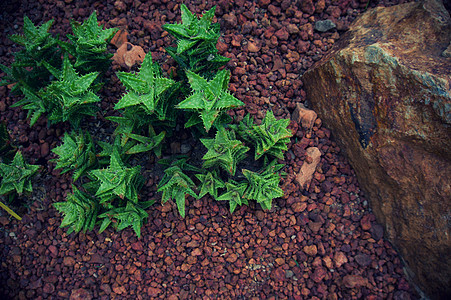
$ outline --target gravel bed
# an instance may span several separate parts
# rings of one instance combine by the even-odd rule
[[[59,228],[61,216],[51,204],[63,200],[71,190],[70,174],[62,175],[49,160],[56,157],[50,150],[60,144],[63,135],[70,127],[66,124],[47,126],[47,120],[43,117],[31,129],[24,110],[9,107],[19,98],[10,95],[7,87],[0,87],[0,121],[6,121],[13,140],[19,146],[28,162],[42,165],[41,173],[34,182],[33,196],[21,199],[26,205],[16,209],[24,216],[21,222],[12,219],[0,209],[0,295],[7,299],[328,299],[417,299],[414,289],[407,283],[401,261],[392,245],[384,239],[382,226],[377,222],[345,156],[319,118],[310,132],[293,123],[289,125],[294,134],[285,158],[287,177],[282,181],[285,197],[274,201],[272,211],[264,211],[254,203],[240,208],[230,215],[228,204],[206,197],[199,200],[188,198],[186,216],[182,219],[173,203],[156,204],[148,209],[149,217],[139,240],[130,228],[117,233],[109,228],[101,234],[94,232],[66,235],[66,230]],[[306,103],[301,75],[325,54],[367,5],[367,0],[274,0],[245,1],[241,0],[201,1],[183,1],[193,11],[199,14],[217,4],[216,15],[222,34],[218,47],[220,54],[232,58],[226,67],[232,71],[230,90],[247,106],[232,113],[238,120],[248,112],[261,119],[266,109],[272,109],[275,116],[289,118],[297,103]],[[0,63],[9,65],[17,48],[6,37],[21,29],[24,15],[39,24],[55,17],[52,31],[63,36],[70,32],[69,19],[84,21],[95,8],[100,22],[108,27],[127,27],[130,42],[143,47],[167,72],[173,63],[163,49],[173,42],[160,25],[180,21],[179,1],[157,0],[77,1],[23,0],[19,1],[3,1],[0,5]],[[89,128],[102,138],[112,129],[102,121],[105,116],[113,114],[112,107],[124,91],[113,71],[106,74],[107,83],[102,90],[102,112]],[[302,190],[292,179],[306,158],[305,149],[311,146],[319,147],[322,157],[308,190]],[[154,160],[142,166],[147,183],[141,192],[143,198],[160,198],[155,189],[159,176],[154,171]],[[334,22],[337,28],[324,32],[314,30],[316,21],[328,19]],[[404,2],[380,0],[377,5],[388,6]]]

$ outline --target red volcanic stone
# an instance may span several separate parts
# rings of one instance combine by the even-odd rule
[[[322,267],[317,267],[319,268],[316,268],[312,276],[313,281],[315,281],[317,283],[321,282],[325,277],[327,272],[326,273],[326,269]]]

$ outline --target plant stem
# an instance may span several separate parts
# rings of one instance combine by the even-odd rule
[[[0,206],[12,216],[16,218],[16,219],[20,221],[23,219],[12,210],[7,206],[0,201]]]

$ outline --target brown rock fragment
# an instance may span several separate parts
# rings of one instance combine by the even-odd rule
[[[111,38],[110,44],[114,45],[116,48],[120,48],[123,44],[128,42],[128,34],[126,30],[125,29],[121,29],[119,30],[118,30],[112,39]]]
[[[282,28],[275,32],[275,36],[280,40],[285,41],[283,40],[288,40],[289,36],[289,33],[285,27],[282,27]]]
[[[74,266],[75,265],[75,261],[74,258],[70,257],[71,256],[66,256],[65,258],[64,256],[63,263],[64,265],[70,267]]]
[[[141,46],[135,46],[132,44],[127,42],[127,43],[122,44],[117,50],[113,57],[113,61],[114,61],[123,67],[130,68],[136,64],[141,63],[142,63],[146,54],[145,53]]]
[[[314,282],[318,283],[322,281],[325,277],[327,272],[325,268],[321,267],[317,267],[319,268],[316,268],[313,274],[312,278]]]
[[[317,246],[315,245],[311,245],[309,246],[305,246],[303,249],[303,250],[307,255],[314,256],[317,254]]]
[[[255,42],[248,42],[247,47],[248,51],[251,52],[255,53],[260,51],[261,47]]]
[[[302,187],[300,188],[304,188],[308,189],[311,180],[316,169],[316,167],[319,162],[321,157],[321,153],[317,147],[311,147],[306,149],[306,156],[310,157],[312,161],[311,162],[311,163],[304,162],[299,173],[296,176],[296,182]]]
[[[312,130],[313,127],[316,119],[317,119],[317,116],[316,112],[310,109],[305,108],[305,106],[301,103],[297,103],[294,111],[291,117],[291,120],[296,122],[302,125],[303,128],[307,130]]]
[[[297,25],[293,24],[289,24],[287,27],[288,33],[291,34],[295,34],[299,33],[299,29]]]
[[[91,300],[92,298],[92,296],[90,292],[89,291],[82,288],[77,289],[73,290],[72,290],[69,300]]]
[[[147,290],[147,292],[148,296],[152,297],[156,297],[161,293],[161,289],[153,287],[149,287]]]
[[[348,260],[345,254],[344,253],[339,251],[334,254],[334,262],[337,268],[340,268],[343,264],[348,262]]]
[[[348,288],[352,288],[364,286],[368,286],[368,280],[359,275],[345,275],[343,279],[343,285],[347,287]]]
[[[305,13],[310,15],[314,13],[315,11],[315,5],[314,5],[312,0],[302,0],[304,1],[300,1],[300,7],[301,11]]]

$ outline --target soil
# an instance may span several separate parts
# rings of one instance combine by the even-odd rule
[[[93,232],[67,235],[65,229],[58,228],[62,219],[51,203],[62,201],[71,190],[70,174],[61,174],[50,160],[56,157],[50,150],[60,144],[63,135],[69,128],[68,124],[48,126],[44,116],[31,129],[25,111],[10,106],[20,98],[10,95],[8,87],[0,87],[0,121],[5,121],[15,145],[19,147],[29,163],[42,165],[42,172],[34,179],[32,196],[20,198],[22,205],[12,207],[24,217],[21,222],[11,218],[5,211],[0,210],[0,295],[7,299],[263,299],[418,299],[413,289],[406,279],[401,260],[394,248],[383,236],[383,227],[377,222],[346,158],[319,119],[310,132],[295,124],[290,125],[295,134],[283,161],[288,176],[282,182],[285,197],[275,200],[271,211],[264,211],[255,203],[240,208],[230,215],[228,204],[206,197],[199,200],[188,198],[186,216],[182,220],[174,203],[156,204],[148,209],[149,218],[142,230],[142,238],[138,239],[130,228],[119,232],[109,229],[102,233]],[[230,91],[247,106],[231,113],[238,119],[248,112],[260,120],[270,108],[278,118],[289,118],[298,102],[308,105],[300,76],[326,53],[354,19],[365,10],[368,0],[271,1],[267,0],[250,1],[238,0],[203,1],[184,1],[190,10],[199,14],[217,4],[215,21],[220,23],[222,36],[218,44],[219,54],[231,58],[226,68],[231,69]],[[63,36],[70,32],[70,19],[83,21],[96,9],[99,22],[107,27],[121,27],[128,31],[128,42],[143,47],[167,72],[173,63],[163,49],[174,42],[161,27],[165,23],[180,22],[179,1],[158,0],[76,1],[23,0],[19,1],[3,1],[0,5],[0,63],[10,65],[17,47],[6,37],[21,30],[25,14],[36,24],[55,18],[52,31]],[[90,131],[100,140],[111,131],[112,125],[103,118],[114,113],[112,108],[124,91],[112,70],[106,76],[107,82],[101,92],[101,114],[90,120]],[[305,160],[305,148],[309,146],[319,147],[322,157],[308,190],[301,189],[292,179]],[[155,164],[153,157],[142,166],[146,183],[140,195],[144,198],[160,198],[155,188],[159,176],[154,172]],[[338,27],[323,33],[313,31],[314,21],[331,19]],[[369,7],[394,5],[404,1],[369,1]],[[184,139],[170,146],[175,153],[183,143],[191,144],[190,136],[185,134]]]

